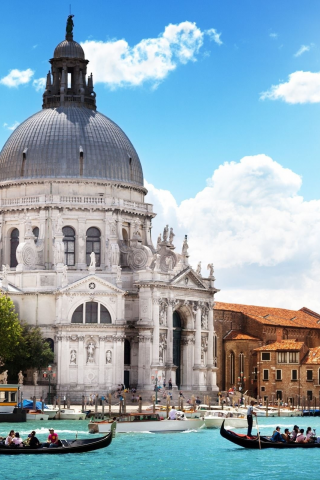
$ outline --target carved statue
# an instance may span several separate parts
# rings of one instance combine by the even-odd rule
[[[7,265],[2,265],[3,275],[3,279],[6,279],[8,274],[9,268]]]
[[[23,375],[22,371],[20,370],[18,374],[18,383],[19,385],[23,385],[24,376]]]
[[[121,274],[122,270],[121,266],[117,266],[116,278],[116,282],[121,282]]]
[[[166,340],[166,335],[165,333],[161,333],[159,337],[159,359],[160,363],[164,364],[164,350],[166,349],[166,345],[167,341]]]
[[[31,237],[33,236],[32,227],[31,221],[29,215],[26,215],[25,218],[25,237]]]
[[[6,370],[1,374],[0,375],[2,378],[2,379],[1,383],[3,384],[7,384],[8,382],[8,370]]]
[[[185,237],[182,248],[182,254],[183,256],[187,256],[188,254],[188,249],[189,247],[187,241],[187,235],[185,235]]]
[[[163,231],[163,241],[166,242],[168,238],[169,228],[167,224]]]
[[[171,226],[170,231],[169,238],[169,242],[172,246],[173,244],[173,242],[175,235],[173,231],[173,229]]]
[[[133,236],[136,236],[141,237],[140,229],[141,223],[139,219],[134,219],[132,223],[132,232]]]
[[[207,270],[209,270],[209,277],[213,277],[214,275],[214,268],[213,263],[210,263],[209,265],[208,263]]]
[[[37,381],[38,383],[38,372],[36,371],[34,371],[33,376],[33,380],[34,386],[37,386],[38,385]]]
[[[70,355],[70,364],[76,364],[77,358],[77,354],[76,350],[72,349],[74,350],[71,350]]]
[[[74,15],[69,15],[67,19],[66,32],[69,35],[71,35],[73,32],[74,23],[72,19],[73,19]]]
[[[112,362],[112,354],[111,350],[107,350],[106,355],[106,364],[111,364]]]
[[[154,262],[154,266],[153,270],[156,271],[160,270],[160,264],[161,256],[159,254],[155,253],[153,257]]]
[[[93,251],[90,255],[90,263],[89,267],[91,267],[95,268],[96,266],[96,257],[94,252]]]
[[[160,233],[157,240],[157,249],[159,249],[159,246],[162,241],[161,234],[162,233]]]
[[[109,221],[110,235],[115,236],[116,234],[116,224],[115,220],[109,220]]]
[[[165,323],[165,309],[163,305],[160,307],[159,316],[159,325],[164,325]]]
[[[54,263],[56,266],[59,262],[60,263],[64,264],[64,243],[61,241],[55,240],[54,245]]]
[[[173,257],[170,255],[165,258],[165,262],[168,267],[168,271],[171,271],[173,268]]]
[[[96,348],[95,344],[91,341],[87,346],[87,363],[95,363],[94,360],[94,356],[95,348]]]
[[[201,328],[203,329],[207,329],[208,325],[208,317],[206,312],[204,311],[203,310],[201,317]]]
[[[200,275],[201,275],[201,261],[200,261],[197,266],[196,271],[197,274]]]

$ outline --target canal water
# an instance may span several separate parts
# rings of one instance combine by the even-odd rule
[[[320,455],[320,449],[282,450],[273,449],[258,451],[245,450],[230,443],[220,437],[219,430],[202,430],[195,432],[164,434],[153,434],[147,433],[117,435],[110,447],[90,453],[46,456],[41,455],[5,456],[0,455],[0,480],[28,479],[39,480],[132,480],[142,480],[223,479],[272,479],[291,480],[298,477],[309,478],[317,478]],[[37,437],[43,441],[47,438],[49,426],[53,426],[61,439],[74,438],[77,431],[79,438],[91,437],[87,431],[87,421],[58,421],[44,422],[40,421],[11,425],[0,422],[0,436],[6,436],[12,427],[24,438],[34,429],[37,431]],[[301,428],[311,427],[316,428],[320,437],[320,418],[297,417],[289,418],[258,418],[261,435],[270,435],[278,424],[282,430],[286,427],[292,429],[295,423]],[[242,428],[238,433],[245,433]]]

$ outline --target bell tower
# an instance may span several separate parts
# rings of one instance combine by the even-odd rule
[[[62,106],[75,106],[88,108],[92,110],[96,110],[96,95],[93,89],[93,78],[92,73],[87,77],[87,66],[89,61],[85,59],[84,52],[80,44],[73,40],[73,15],[68,15],[65,40],[60,43],[55,49],[54,53],[54,57],[50,59],[51,69],[47,74],[46,89],[43,95],[43,108],[56,108]]]

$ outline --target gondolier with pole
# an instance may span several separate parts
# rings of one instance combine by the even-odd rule
[[[250,437],[252,436],[253,416],[254,414],[256,417],[256,413],[253,411],[253,407],[255,402],[252,400],[249,405],[247,411],[247,419],[248,427],[247,436]]]

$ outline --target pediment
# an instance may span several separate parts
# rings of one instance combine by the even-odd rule
[[[188,268],[184,270],[178,274],[172,279],[170,283],[173,285],[186,288],[194,288],[207,290],[208,288],[207,287],[199,275],[197,275],[191,267],[188,267]]]
[[[93,293],[116,294],[125,294],[125,291],[121,289],[113,284],[101,278],[94,274],[91,274],[66,286],[59,289],[59,292],[64,293]]]

